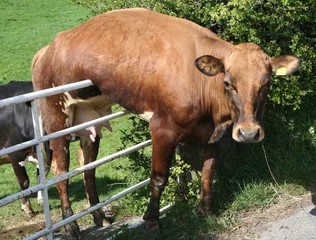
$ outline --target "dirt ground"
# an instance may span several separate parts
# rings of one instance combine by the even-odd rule
[[[271,226],[277,220],[286,218],[305,206],[312,203],[316,204],[316,193],[312,194],[307,194],[299,197],[289,196],[282,196],[278,203],[266,209],[253,209],[246,211],[242,211],[237,214],[236,218],[240,225],[232,229],[229,229],[225,232],[217,236],[217,240],[232,240],[259,239],[260,234]],[[42,218],[36,217],[29,221],[28,225],[17,223],[12,223],[10,229],[4,229],[0,234],[0,240],[6,240],[19,239],[27,235],[45,228],[45,225]],[[84,240],[97,239],[104,239],[112,231],[116,229],[122,224],[135,220],[136,219],[126,219],[126,221],[114,224],[109,227],[98,229],[91,227],[82,230],[83,238]],[[56,239],[67,239],[62,229],[61,231],[56,233]]]

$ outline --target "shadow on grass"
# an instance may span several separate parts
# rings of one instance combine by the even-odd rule
[[[117,188],[121,188],[124,187],[125,183],[123,180],[114,178],[110,178],[106,176],[102,176],[104,177],[100,177],[96,178],[96,180],[97,190],[100,195],[105,193],[105,191],[107,195],[112,195],[113,192],[116,192]],[[69,188],[69,193],[71,197],[73,200],[71,201],[81,201],[81,200],[86,198],[84,185],[82,177],[78,177],[76,180],[70,179]],[[52,199],[59,199],[59,194],[57,189],[55,185],[49,188],[49,198]],[[31,198],[37,198],[37,193],[35,192],[30,195]],[[4,198],[12,194],[3,194],[5,195],[0,195],[0,199]]]
[[[97,189],[100,199],[100,201],[104,200],[103,198],[109,196],[111,196],[117,193],[118,189],[124,188],[126,183],[122,180],[106,177],[108,176],[102,176],[104,177],[100,177],[96,178],[96,181]],[[71,179],[69,185],[69,195],[71,199],[72,202],[78,202],[84,200],[88,201],[86,197],[85,189],[83,180],[82,178],[78,178],[74,180]],[[59,194],[56,187],[51,187],[49,190],[49,198],[52,199],[59,199]],[[102,195],[102,199],[100,196]]]

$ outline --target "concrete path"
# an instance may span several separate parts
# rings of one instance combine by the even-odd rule
[[[290,216],[286,218],[275,221],[268,229],[261,233],[259,239],[262,240],[309,240],[316,239],[316,209],[314,205],[305,206],[299,209]]]

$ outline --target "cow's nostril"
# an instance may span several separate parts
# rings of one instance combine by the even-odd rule
[[[240,128],[238,131],[240,140],[243,142],[254,142],[258,141],[260,133],[258,128],[254,129],[244,129]]]

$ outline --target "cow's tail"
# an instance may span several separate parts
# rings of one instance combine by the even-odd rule
[[[41,144],[41,149],[44,156],[45,170],[46,174],[46,176],[49,171],[51,164],[52,156],[52,152],[50,148],[49,141],[47,141]],[[33,72],[38,65],[39,65],[40,61],[45,54],[50,45],[47,45],[39,50],[34,56],[32,62],[31,68],[32,72],[32,76],[33,86],[35,89],[34,84],[34,72]],[[46,133],[45,127],[43,121],[42,122],[41,112],[39,111],[40,117],[39,115],[40,124],[40,128],[41,136],[45,135]]]
[[[52,150],[51,152],[49,141],[46,141],[41,144],[41,150],[43,154],[44,158],[45,169],[46,177],[49,171],[51,166],[52,156]],[[47,134],[43,121],[41,116],[39,116],[40,128],[40,132],[41,136],[43,136]]]

